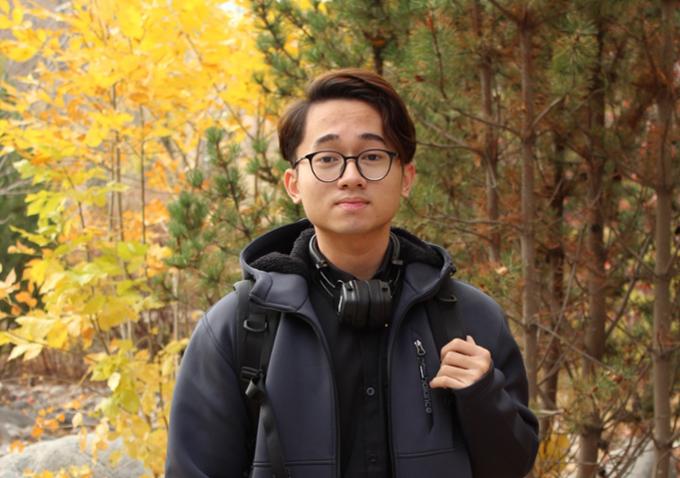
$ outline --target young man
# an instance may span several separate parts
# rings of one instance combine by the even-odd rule
[[[522,359],[498,305],[480,291],[450,277],[455,270],[446,251],[390,226],[402,198],[408,196],[415,178],[415,129],[401,99],[385,80],[370,72],[355,69],[332,71],[312,81],[305,98],[288,108],[279,125],[280,149],[291,165],[283,180],[291,200],[302,205],[308,219],[275,230],[255,240],[240,254],[244,277],[254,280],[249,303],[280,314],[268,368],[257,386],[267,395],[260,413],[253,457],[250,446],[255,434],[251,427],[248,402],[240,387],[242,346],[238,329],[247,325],[237,317],[244,301],[232,292],[215,305],[199,323],[183,358],[172,406],[166,478],[286,476],[298,478],[365,477],[520,478],[531,469],[537,449],[537,421],[527,406],[527,383]],[[460,338],[441,340],[442,325],[456,321],[464,332]]]

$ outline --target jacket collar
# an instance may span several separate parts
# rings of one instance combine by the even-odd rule
[[[270,231],[251,242],[241,253],[240,260],[244,278],[254,279],[255,283],[251,292],[251,299],[260,305],[284,311],[302,314],[316,321],[315,315],[308,297],[309,261],[306,248],[313,231],[311,223],[305,219]],[[399,317],[404,307],[420,298],[433,295],[442,281],[455,271],[449,255],[442,247],[424,242],[403,229],[392,228],[400,242],[402,258],[405,264],[403,284],[398,303],[395,309],[395,317]]]

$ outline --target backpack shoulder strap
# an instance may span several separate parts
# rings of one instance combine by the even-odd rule
[[[241,280],[234,284],[237,300],[238,330],[237,328],[239,377],[242,391],[244,394],[251,380],[257,375],[259,371],[266,372],[279,320],[279,312],[262,308],[250,301],[250,294],[253,284],[252,280]]]
[[[246,398],[250,416],[251,431],[250,452],[252,457],[254,452],[259,420],[261,412],[266,442],[274,478],[282,478],[289,476],[289,472],[285,467],[285,461],[274,414],[265,389],[265,379],[280,318],[280,312],[262,307],[250,301],[250,294],[253,284],[252,280],[245,279],[235,283],[234,287],[237,297],[237,313],[238,323],[237,327],[239,378],[242,393]]]
[[[455,338],[460,338],[465,339],[465,333],[457,306],[457,298],[454,293],[454,278],[450,277],[443,282],[440,288],[434,297],[426,302],[427,313],[436,346],[439,352],[449,342]]]

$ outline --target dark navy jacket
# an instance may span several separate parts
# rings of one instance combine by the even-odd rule
[[[415,260],[407,261],[399,300],[394,309],[388,344],[388,416],[393,475],[398,478],[520,478],[531,469],[537,450],[537,421],[527,406],[527,380],[521,354],[508,329],[501,308],[481,291],[460,281],[454,281],[458,311],[466,333],[491,352],[494,367],[479,382],[457,391],[432,390],[432,416],[425,413],[417,358],[413,343],[418,338],[426,350],[427,369],[433,377],[439,366],[439,357],[423,303],[432,298],[453,269],[449,256],[441,247],[423,243],[405,231],[396,230],[397,235],[421,249],[441,256],[441,266]],[[283,312],[273,349],[265,385],[275,414],[287,464],[293,478],[339,478],[339,426],[336,408],[337,398],[327,342],[307,294],[307,278],[293,272],[275,272],[252,268],[252,263],[269,252],[288,253],[295,239],[310,223],[303,221],[274,230],[254,241],[240,255],[245,275],[256,279],[250,299],[263,306]],[[197,326],[182,361],[173,398],[165,478],[238,477],[249,468],[253,478],[271,477],[264,437],[260,426],[252,467],[248,453],[248,412],[239,386],[236,344],[236,297],[232,292],[214,305]]]

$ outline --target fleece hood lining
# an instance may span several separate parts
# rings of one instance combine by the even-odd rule
[[[286,274],[297,274],[310,281],[312,265],[307,249],[309,241],[314,233],[314,229],[308,221],[300,221],[297,228],[291,228],[281,238],[280,229],[265,235],[258,242],[262,241],[261,247],[253,248],[249,257],[243,257],[251,268],[265,272],[276,272]],[[392,228],[399,241],[401,250],[400,255],[405,264],[419,262],[441,269],[445,260],[439,252],[405,230],[398,228]]]

